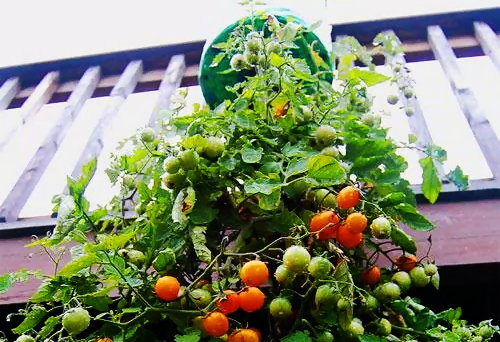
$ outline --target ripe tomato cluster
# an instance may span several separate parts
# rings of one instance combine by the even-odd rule
[[[240,309],[248,313],[254,312],[260,310],[264,305],[266,296],[258,287],[268,283],[269,279],[269,271],[266,264],[259,260],[253,260],[244,264],[241,268],[240,273],[240,277],[242,281],[246,286],[238,292],[228,289],[224,290],[215,300],[215,310],[202,317],[200,327],[205,334],[212,337],[220,337],[226,335],[230,329],[229,320],[227,316],[234,313]],[[154,289],[158,297],[166,301],[173,301],[179,298],[182,294],[180,283],[175,277],[169,276],[164,276],[157,279]],[[236,342],[240,341],[261,342],[261,333],[255,328],[248,329],[238,329],[228,336],[228,341]],[[209,307],[211,300],[203,303],[201,310]],[[192,294],[198,290],[192,290]]]

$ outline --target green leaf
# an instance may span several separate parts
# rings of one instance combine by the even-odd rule
[[[236,167],[238,163],[238,161],[237,159],[233,157],[228,155],[229,154],[225,154],[219,158],[218,163],[218,164],[224,168],[228,171],[233,171]]]
[[[91,266],[102,259],[95,254],[84,254],[77,258],[72,260],[60,269],[58,273],[59,276],[70,276],[74,275],[83,269]]]
[[[288,178],[294,175],[297,175],[306,172],[308,169],[309,158],[294,158],[288,165],[286,170],[285,173],[285,177]]]
[[[224,59],[226,53],[222,52],[218,54],[214,57],[214,58],[210,66],[211,67],[217,67],[220,62]]]
[[[437,314],[437,318],[451,324],[454,322],[459,320],[462,314],[462,310],[460,307],[456,309],[449,309]]]
[[[304,225],[304,222],[296,213],[285,208],[283,211],[275,215],[274,215],[272,219],[259,222],[259,226],[264,227],[266,231],[273,232],[289,233],[291,228]]]
[[[218,213],[218,209],[212,207],[211,203],[205,200],[197,200],[193,209],[193,210],[189,216],[191,222],[196,225],[200,225],[207,224],[213,221],[216,217]]]
[[[254,179],[250,180],[244,184],[244,190],[248,195],[260,193],[267,195],[271,195],[274,190],[281,188],[284,184],[278,180],[274,179],[266,178],[260,178],[258,179]]]
[[[451,331],[447,331],[443,333],[443,342],[458,342],[462,341],[460,337],[458,335]]]
[[[440,276],[438,272],[431,277],[431,281],[432,285],[437,289],[435,290],[439,290],[440,284]]]
[[[228,44],[226,43],[228,42],[220,42],[222,43],[213,44],[211,47],[215,49],[226,49]]]
[[[411,144],[416,143],[418,139],[418,137],[414,134],[410,133],[408,136],[408,143]]]
[[[179,143],[182,146],[187,149],[194,149],[198,147],[202,147],[202,148],[206,147],[208,143],[207,139],[202,136],[198,134],[192,136],[186,137]]]
[[[30,302],[35,303],[39,303],[46,302],[52,300],[55,293],[56,293],[57,289],[54,285],[52,285],[50,281],[45,281],[38,287],[36,291],[30,298]]]
[[[69,192],[76,202],[80,202],[80,200],[86,188],[90,182],[94,174],[97,167],[97,160],[95,157],[82,167],[82,175],[79,179],[75,180],[70,177],[67,177],[68,187]]]
[[[270,195],[265,195],[263,194],[259,196],[259,207],[264,210],[274,210],[278,209],[281,199],[281,191],[278,189],[273,191]]]
[[[298,331],[294,333],[285,337],[279,341],[286,342],[312,342],[312,339],[307,332]]]
[[[293,145],[289,142],[282,148],[282,153],[287,157],[291,158],[296,157],[309,157],[317,154],[317,152],[309,146],[301,144]]]
[[[311,158],[307,166],[309,170],[309,175],[314,178],[330,185],[339,184],[345,181],[346,177],[346,173],[344,169],[334,157],[323,155],[319,155]]]
[[[373,71],[365,70],[356,67],[356,68],[351,69],[349,73],[349,77],[352,79],[360,79],[365,82],[365,84],[369,87],[373,86],[377,84],[382,83],[389,80],[391,78],[390,77]]]
[[[47,337],[51,335],[51,334],[59,323],[60,323],[60,317],[50,316],[45,322],[43,328],[39,331],[38,336],[38,337],[40,341],[44,341]]]
[[[405,202],[406,196],[404,193],[400,192],[393,192],[378,200],[378,205],[383,208],[392,206]]]
[[[153,262],[153,266],[157,272],[165,271],[174,266],[175,266],[176,262],[176,258],[175,253],[172,249],[168,248],[159,253]]]
[[[277,54],[273,52],[270,56],[270,61],[271,65],[276,66],[274,67],[280,68],[283,64],[287,63],[286,62],[282,57]]]
[[[456,166],[454,170],[450,171],[446,176],[460,191],[464,191],[468,190],[469,186],[469,177],[463,173],[463,170],[458,166]]]
[[[434,229],[434,224],[431,222],[424,216],[418,212],[416,208],[409,204],[402,203],[394,206],[394,208],[400,216],[402,222],[406,224],[414,230],[421,231],[429,231]]]
[[[254,148],[250,145],[246,145],[242,150],[241,152],[242,158],[245,163],[258,163],[261,159],[263,155],[263,149],[260,147],[256,149]]]
[[[351,274],[350,273],[348,264],[343,259],[337,265],[333,274],[334,279],[339,282],[338,287],[342,296],[347,298],[352,299],[354,286]]]
[[[12,329],[12,332],[19,335],[24,333],[34,328],[44,319],[47,314],[47,310],[43,307],[38,305],[36,305],[31,308],[29,312],[25,317],[21,324],[16,327],[17,328]]]
[[[7,273],[1,276],[0,277],[0,294],[3,294],[7,292],[10,288],[16,281],[16,277],[15,273]]]
[[[211,263],[211,252],[206,245],[206,239],[205,234],[208,227],[200,226],[195,226],[190,229],[189,234],[193,244],[194,248],[199,260],[206,263]]]
[[[411,254],[416,254],[417,248],[415,241],[401,229],[393,226],[391,232],[391,237],[392,243],[396,246],[400,247],[402,250]]]
[[[422,158],[419,162],[422,168],[423,175],[422,173],[423,180],[421,188],[424,195],[429,201],[431,204],[435,203],[440,193],[442,188],[442,184],[436,167],[433,160],[431,156],[426,157]]]

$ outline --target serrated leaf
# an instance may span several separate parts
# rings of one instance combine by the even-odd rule
[[[437,318],[443,320],[448,323],[452,323],[459,320],[462,314],[462,310],[460,307],[456,309],[449,309],[437,314]]]
[[[281,188],[284,184],[278,180],[274,179],[266,178],[260,178],[259,179],[255,179],[245,182],[244,187],[245,192],[250,195],[260,193],[267,195],[271,195],[274,190]]]
[[[2,294],[6,293],[15,282],[16,281],[16,277],[15,273],[7,273],[1,276],[0,277],[0,294]]]
[[[190,229],[189,234],[193,244],[196,253],[199,260],[206,263],[211,263],[211,252],[206,245],[206,239],[205,234],[208,227],[202,226],[195,226]]]
[[[443,333],[443,342],[461,342],[462,340],[458,335],[451,331],[447,331]]]
[[[396,246],[400,247],[402,250],[411,254],[416,254],[417,248],[415,241],[407,234],[404,231],[397,227],[392,227],[391,233],[391,237],[392,243]]]
[[[365,84],[369,87],[382,83],[389,80],[391,78],[390,77],[373,71],[365,70],[356,67],[356,68],[351,69],[349,73],[349,77],[352,79],[360,79],[365,82]]]
[[[49,301],[53,299],[53,297],[57,290],[58,289],[49,282],[51,281],[45,281],[38,287],[36,291],[30,298],[30,302],[35,303],[40,303]]]
[[[60,317],[50,316],[45,322],[43,327],[38,333],[38,337],[40,341],[42,341],[46,338],[51,335],[51,334],[59,323],[60,321]]]
[[[58,275],[65,277],[74,275],[80,271],[84,269],[93,265],[102,259],[95,254],[85,254],[75,259],[74,259],[68,263],[59,270]]]
[[[19,335],[24,333],[34,328],[44,319],[47,314],[47,310],[43,307],[38,305],[34,305],[31,309],[22,322],[16,328],[12,329],[12,332]]]
[[[458,166],[457,166],[445,176],[461,191],[466,191],[469,187],[469,177],[463,173],[463,170]]]
[[[434,229],[434,224],[431,222],[424,216],[418,212],[416,208],[409,204],[403,203],[393,206],[401,218],[401,221],[408,225],[408,226],[414,230],[421,231],[429,231]]]
[[[423,157],[419,162],[422,169],[422,175],[423,181],[421,187],[424,196],[428,199],[431,204],[435,203],[440,193],[442,188],[442,184],[436,167],[433,160],[431,156]]]
[[[258,163],[261,159],[263,155],[263,150],[261,147],[257,148],[253,148],[252,146],[247,145],[241,150],[242,160],[246,163],[250,163],[248,164],[254,163]]]
[[[323,155],[319,155],[311,158],[307,165],[308,171],[309,176],[318,180],[323,183],[327,183],[331,185],[339,184],[345,181],[346,177],[346,173],[344,169],[334,157]]]
[[[342,296],[343,296],[352,300],[354,285],[351,274],[350,275],[349,267],[345,261],[341,260],[337,265],[333,274],[334,279],[339,282],[338,287]]]

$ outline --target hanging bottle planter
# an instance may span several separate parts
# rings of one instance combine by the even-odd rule
[[[231,56],[223,53],[220,48],[230,40],[238,39],[238,37],[245,37],[249,31],[245,26],[251,23],[251,17],[246,17],[226,27],[212,40],[207,41],[202,54],[199,75],[199,83],[206,102],[213,108],[227,100],[232,100],[236,98],[235,94],[226,89],[248,78],[255,75],[255,70],[249,69],[229,72]],[[289,50],[295,58],[303,58],[312,72],[332,70],[332,64],[327,49],[315,33],[308,30],[311,26],[291,10],[281,8],[267,9],[263,14],[255,17],[255,29],[263,31],[266,38],[270,35],[272,28],[269,19],[277,19],[282,26],[283,35],[292,35],[297,31],[294,41],[295,46]],[[333,79],[332,73],[325,73],[322,78],[332,83]]]

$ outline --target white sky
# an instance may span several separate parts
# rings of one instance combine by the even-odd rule
[[[134,2],[107,0],[99,0],[99,6],[93,6],[93,0],[83,2],[50,0],[42,2],[17,0],[5,11],[0,26],[1,32],[13,32],[0,37],[0,43],[3,48],[0,57],[0,66],[10,65],[125,49],[202,39],[221,28],[213,22],[226,15],[225,22],[234,20],[237,7],[232,0],[195,1],[191,0],[175,1],[176,11],[171,10],[173,1],[148,1]],[[491,174],[442,72],[436,61],[411,64],[413,76],[416,81],[416,91],[435,142],[448,150],[449,158],[447,169],[459,164],[472,179],[489,178]],[[50,214],[52,206],[50,202],[53,195],[62,191],[65,184],[65,176],[71,172],[84,145],[107,103],[108,97],[88,100],[21,214],[22,217],[43,216]],[[118,116],[107,130],[104,150],[99,161],[98,171],[86,194],[92,205],[104,204],[114,195],[104,171],[109,162],[109,154],[121,139],[134,133],[135,129],[146,123],[157,96],[157,91],[130,95]],[[52,125],[63,110],[64,104],[51,104],[44,107],[34,118],[18,131],[8,146],[0,154],[0,160],[10,161],[3,166],[0,181],[0,202],[3,201]],[[374,1],[366,1],[362,12],[356,12],[344,2],[334,3],[329,1],[329,11],[321,11],[324,0],[307,2],[303,0],[287,0],[288,4],[312,20],[319,18],[318,13],[338,22],[378,18],[384,15],[403,16],[420,12],[435,12],[451,10],[448,0],[434,0],[408,1],[408,6],[401,6],[401,1],[382,0],[373,5]],[[464,75],[490,120],[496,132],[500,137],[500,117],[496,100],[500,97],[500,89],[497,85],[500,73],[486,56],[459,60],[459,64]],[[390,89],[386,84],[372,88],[377,109],[392,109],[392,115],[384,120],[394,138],[407,141],[409,130],[405,115],[387,104],[385,99]],[[18,124],[19,109],[0,112],[0,137]],[[410,168],[405,175],[413,184],[421,181],[416,155],[407,152]],[[189,94],[190,102],[202,102],[200,88],[192,87]],[[475,7],[488,7],[499,1],[475,0]],[[453,8],[471,8],[470,1],[454,1]],[[214,4],[225,7],[224,11],[209,9]],[[415,2],[423,7],[416,8]],[[58,11],[52,9],[57,4]],[[25,10],[29,4],[30,11]]]
[[[240,17],[243,11],[237,0],[143,0],[139,1],[125,0],[88,0],[84,1],[66,0],[17,0],[1,2],[0,39],[0,67],[85,55],[142,47],[163,45],[188,41],[204,40],[219,30],[224,23],[229,23]],[[319,0],[266,0],[268,6],[284,6],[294,10],[310,21],[322,20],[326,23],[338,23],[378,19],[480,8],[499,7],[499,0],[376,0],[358,0],[353,7],[353,1]],[[323,26],[321,36],[328,36],[328,27]],[[328,6],[325,11],[325,2]]]

